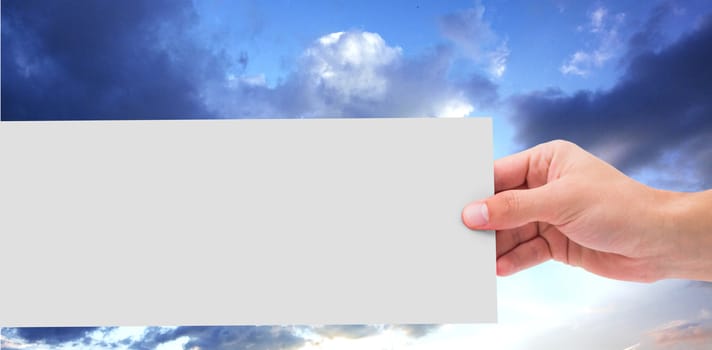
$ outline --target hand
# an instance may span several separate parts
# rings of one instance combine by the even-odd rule
[[[649,282],[665,278],[686,278],[712,281],[712,191],[696,193],[680,193],[653,189],[631,179],[613,167],[573,144],[565,141],[553,141],[495,161],[495,196],[468,204],[462,212],[462,220],[470,229],[496,230],[497,256],[497,274],[506,276],[552,259],[583,268],[598,275],[617,279]]]

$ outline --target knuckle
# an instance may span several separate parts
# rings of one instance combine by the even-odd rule
[[[557,148],[570,148],[574,146],[575,145],[571,142],[566,140],[561,139],[557,139],[550,142],[551,145]]]
[[[551,152],[561,152],[565,153],[576,152],[574,151],[580,147],[574,143],[567,140],[557,139],[546,143],[545,146],[548,147]]]

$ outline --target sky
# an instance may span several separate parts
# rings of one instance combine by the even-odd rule
[[[712,188],[712,38],[712,4],[708,1],[294,1],[161,0],[145,1],[72,1],[2,0],[1,121],[30,120],[403,117],[493,117],[496,158],[553,139],[567,139],[577,143],[643,183],[668,190],[695,191]],[[110,349],[470,349],[476,346],[492,349],[703,349],[712,344],[712,283],[677,280],[643,284],[608,280],[552,261],[510,277],[498,278],[499,324],[467,325],[372,325],[196,327],[2,328],[0,335],[1,349],[74,349],[88,347]]]

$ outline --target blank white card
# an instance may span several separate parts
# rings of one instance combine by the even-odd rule
[[[415,118],[411,119],[232,120],[41,122],[1,122],[0,132],[0,326],[94,326],[433,323],[496,322],[495,238],[492,232],[472,232],[461,223],[461,210],[468,202],[493,194],[493,148],[490,118],[443,119]]]

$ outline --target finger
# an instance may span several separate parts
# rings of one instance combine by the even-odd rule
[[[508,229],[522,226],[528,223],[539,221],[549,222],[549,208],[552,202],[556,200],[547,192],[548,186],[538,187],[538,188],[523,190],[512,190],[498,193],[485,201],[488,216],[485,227],[493,229]]]
[[[515,248],[497,259],[497,274],[500,276],[507,276],[539,264],[551,259],[551,254],[547,242],[540,236],[519,245]]]
[[[550,184],[532,189],[522,190],[512,190],[501,192],[483,201],[472,202],[465,207],[462,212],[462,222],[471,229],[492,230],[502,230],[516,228],[531,222],[541,221],[550,222],[556,213],[556,208],[561,208],[564,201],[561,195],[556,195],[557,191],[550,191]]]
[[[557,261],[569,264],[569,248],[573,243],[553,225],[545,223],[537,223],[537,231],[539,235],[545,239],[549,247],[551,254],[551,258]]]
[[[538,235],[538,225],[535,223],[531,223],[520,227],[504,230],[500,230],[496,232],[496,255],[499,257],[513,249],[520,244],[532,239]]]
[[[494,175],[495,193],[505,190],[512,189],[521,186],[525,183],[529,167],[529,162],[531,151],[530,149],[496,160],[494,163]]]
[[[529,188],[540,186],[546,183],[547,176],[553,153],[552,143],[544,143],[518,153],[499,159],[494,162],[494,171],[495,193],[507,190],[518,188],[523,186]],[[527,183],[533,179],[536,180],[537,184]]]

